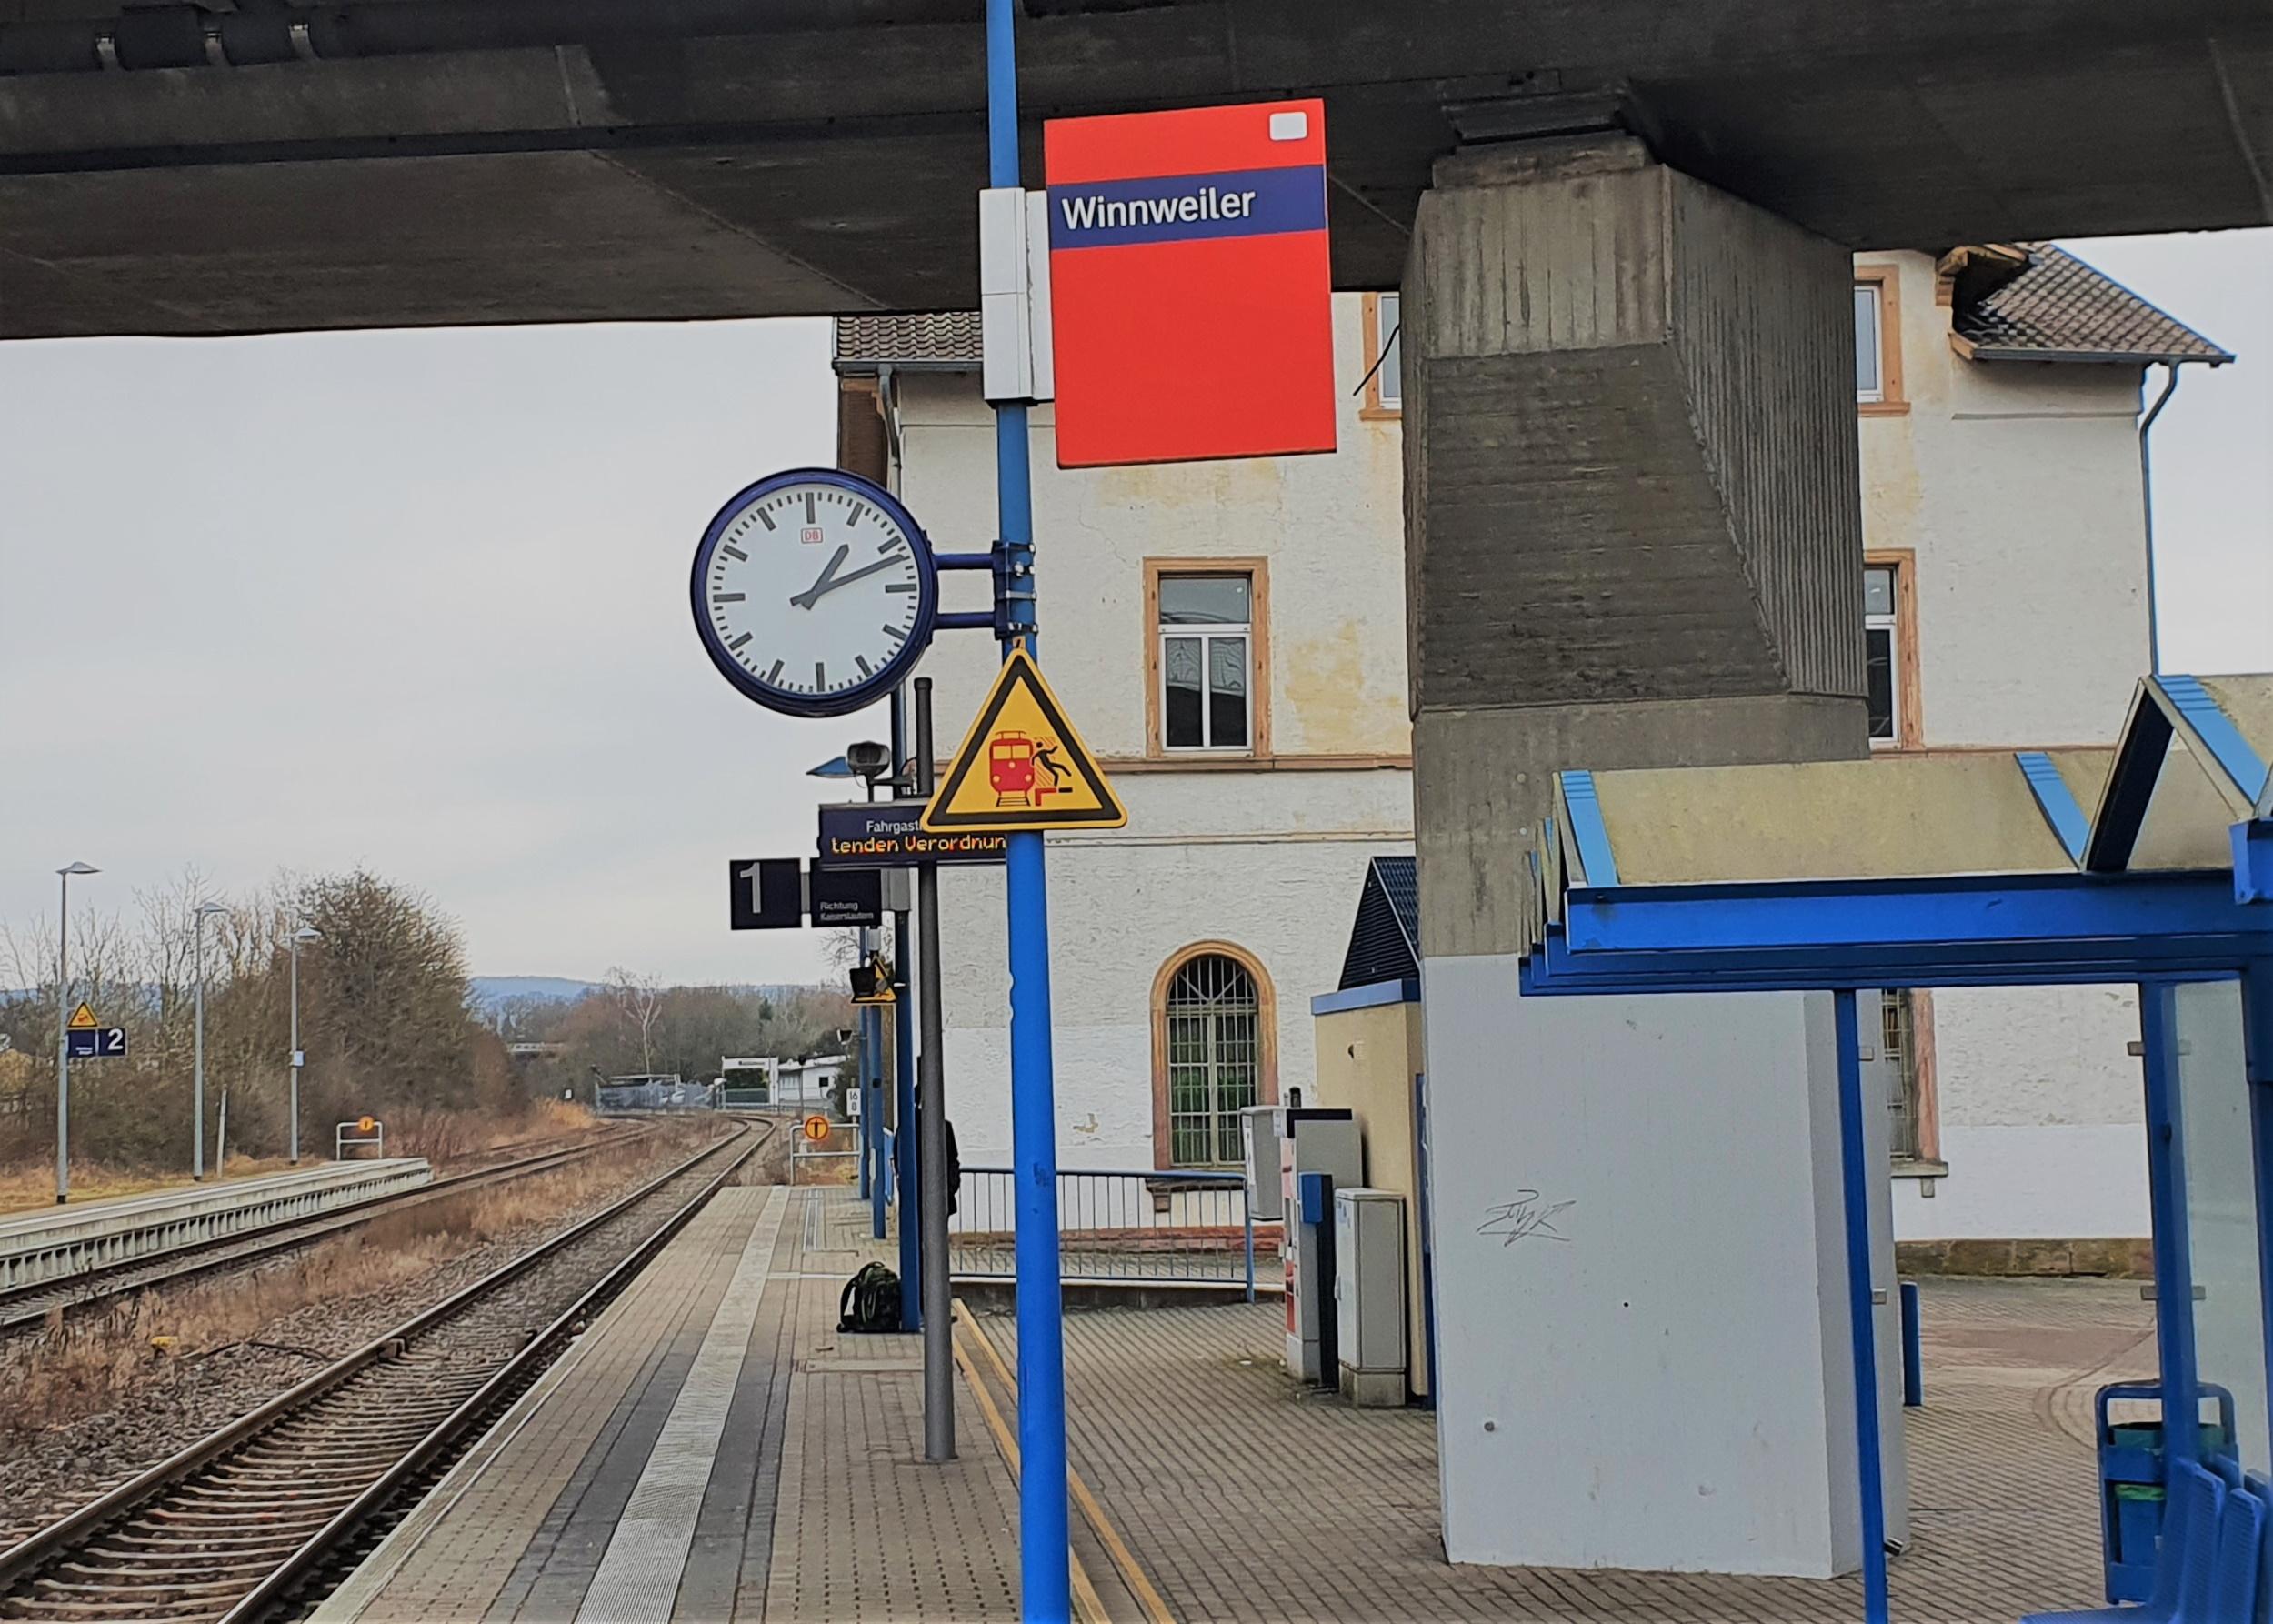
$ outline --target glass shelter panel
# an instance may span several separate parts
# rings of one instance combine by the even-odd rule
[[[2185,1181],[2185,1208],[2195,1300],[2192,1305],[2198,1375],[2204,1393],[2220,1388],[2233,1396],[2239,1456],[2246,1469],[2262,1474],[2273,1466],[2273,1439],[2269,1439],[2264,1318],[2259,1267],[2258,1213],[2253,1159],[2248,1090],[2245,1080],[2241,997],[2237,981],[2187,985],[2177,989],[2175,1003],[2178,1048],[2177,1088]]]

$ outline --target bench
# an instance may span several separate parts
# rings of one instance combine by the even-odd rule
[[[2170,1469],[2170,1502],[2158,1549],[2153,1592],[2143,1604],[2027,1615],[2020,1624],[2248,1624],[2254,1619],[2268,1505],[2258,1490],[2242,1483],[2229,1486],[2218,1475],[2189,1462],[2172,1462]]]

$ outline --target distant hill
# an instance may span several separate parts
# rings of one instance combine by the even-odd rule
[[[533,997],[564,1002],[572,1001],[589,992],[603,990],[603,984],[557,977],[469,977],[470,1003],[484,1013],[494,1011],[508,999]],[[775,996],[808,991],[841,991],[836,985],[818,986],[766,984],[741,984],[736,990]]]
[[[511,998],[534,997],[560,1001],[571,1001],[599,987],[599,984],[557,977],[469,977],[470,1001],[484,1011],[492,1010]]]

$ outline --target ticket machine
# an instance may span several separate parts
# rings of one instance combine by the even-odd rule
[[[1363,1183],[1363,1155],[1359,1127],[1349,1108],[1279,1108],[1274,1122],[1280,1157],[1286,1315],[1286,1364],[1289,1372],[1308,1384],[1333,1385],[1339,1374],[1331,1348],[1335,1330],[1334,1189]]]

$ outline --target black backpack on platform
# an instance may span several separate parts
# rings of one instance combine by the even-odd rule
[[[872,1262],[864,1266],[846,1282],[840,1298],[840,1319],[837,1328],[840,1333],[873,1333],[897,1332],[901,1328],[900,1280],[896,1272],[882,1263]]]

